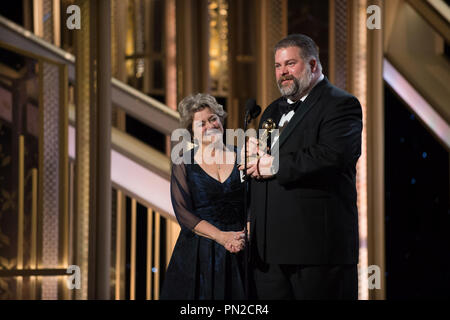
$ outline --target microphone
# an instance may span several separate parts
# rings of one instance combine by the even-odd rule
[[[245,109],[246,121],[250,122],[251,120],[256,118],[261,112],[261,107],[256,104],[256,100],[254,99],[248,99],[246,102]],[[247,119],[248,117],[248,121]]]
[[[244,126],[244,133],[245,131],[246,133],[248,124],[254,119],[261,113],[261,107],[256,104],[256,100],[251,98],[246,101],[245,109]],[[247,144],[245,136],[244,137],[244,155],[245,153],[244,162],[244,180],[248,182],[247,169]]]
[[[249,177],[247,174],[247,144],[244,137],[244,216],[245,218],[244,225],[245,243],[247,248],[249,243],[248,240],[248,236],[247,223],[246,219],[248,215],[248,205],[249,201],[248,196],[250,194],[249,189]],[[245,107],[244,128],[244,132],[248,131],[247,130],[247,125],[261,113],[261,107],[257,105],[255,99],[247,99]],[[244,261],[244,271],[245,287],[246,297],[249,298],[248,294],[249,290],[249,282],[248,280],[249,274],[248,270],[249,250],[245,250],[244,253],[245,254]]]

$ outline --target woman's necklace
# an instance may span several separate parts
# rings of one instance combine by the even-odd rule
[[[220,173],[221,166],[222,160],[223,162],[223,157],[224,153],[222,151],[221,156],[221,157],[217,163],[216,161],[217,168],[218,166],[218,170]]]

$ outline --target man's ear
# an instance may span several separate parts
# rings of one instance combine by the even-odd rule
[[[314,73],[316,72],[318,67],[317,60],[313,58],[311,58],[309,62],[310,66],[311,72]]]

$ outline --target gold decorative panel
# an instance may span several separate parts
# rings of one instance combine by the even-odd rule
[[[228,70],[228,2],[227,0],[209,0],[208,7],[209,5],[209,31],[210,35],[209,40],[209,69],[211,84],[211,91],[214,95],[221,96],[226,96],[229,87]]]
[[[42,236],[42,268],[58,268],[58,259],[59,207],[59,191],[61,187],[59,184],[60,179],[59,174],[59,163],[60,143],[59,139],[60,129],[60,99],[59,84],[61,80],[58,66],[44,62],[39,66],[42,66],[42,84],[41,124],[41,167],[40,178],[42,197],[41,196]],[[44,278],[42,282],[42,299],[57,299],[57,282],[55,278]]]

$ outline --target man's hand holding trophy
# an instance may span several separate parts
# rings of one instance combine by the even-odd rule
[[[259,139],[250,136],[247,141],[247,175],[258,180],[272,178],[276,172],[274,169],[274,158],[271,154],[271,145],[275,134],[278,134],[278,130],[276,130],[276,123],[270,118],[263,122],[262,128],[264,130]],[[240,165],[238,170],[243,170],[245,165]],[[241,154],[241,159],[243,159],[244,147]]]

